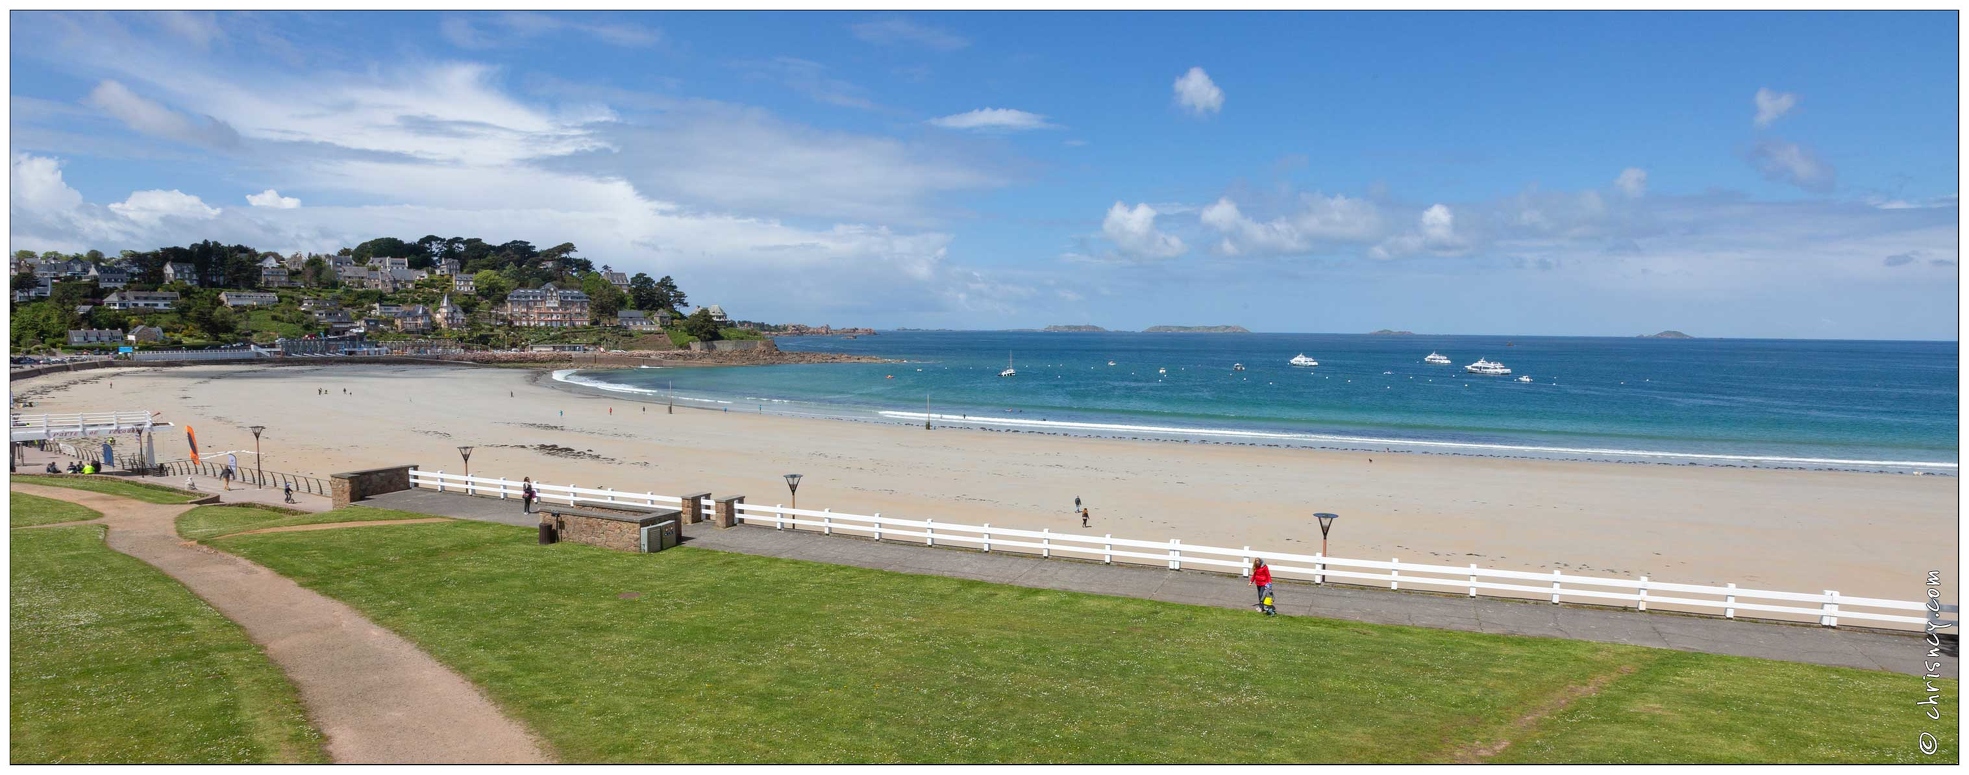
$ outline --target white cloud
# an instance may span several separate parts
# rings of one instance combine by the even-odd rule
[[[820,63],[792,57],[781,56],[770,60],[743,62],[738,65],[754,77],[773,79],[818,102],[862,109],[874,109],[878,106],[861,86],[828,75],[826,66]]]
[[[276,190],[271,188],[257,194],[250,194],[245,197],[251,206],[284,209],[291,209],[301,207],[301,202],[298,198],[281,196]]]
[[[16,212],[41,213],[56,213],[69,211],[80,206],[83,201],[82,194],[65,184],[60,168],[60,162],[54,158],[40,157],[17,153],[12,156],[10,180],[12,207]]]
[[[1754,125],[1759,128],[1765,128],[1788,113],[1796,106],[1798,99],[1796,94],[1776,92],[1768,88],[1759,88],[1753,99],[1756,110]]]
[[[1214,83],[1201,67],[1193,67],[1174,82],[1173,87],[1176,102],[1185,109],[1198,116],[1220,112],[1224,99],[1223,91]]]
[[[1616,187],[1623,193],[1630,197],[1641,197],[1646,191],[1648,174],[1645,170],[1630,167],[1623,170],[1615,180]]]
[[[181,11],[163,11],[154,17],[166,30],[192,43],[202,49],[208,48],[213,41],[225,36],[220,28],[214,15],[209,13],[197,13]]]
[[[621,47],[641,47],[653,45],[662,40],[661,31],[644,26],[615,20],[605,23],[589,23],[573,21],[563,16],[532,12],[509,12],[496,14],[449,15],[440,20],[440,34],[457,47],[471,49],[486,49],[512,45],[556,33],[569,32],[580,34],[606,44]]]
[[[967,47],[970,43],[967,39],[939,28],[923,25],[900,17],[893,17],[854,24],[849,27],[855,36],[863,41],[880,45],[909,44],[941,51],[953,51]]]
[[[1103,222],[1102,232],[1124,256],[1141,259],[1167,259],[1182,255],[1188,248],[1180,238],[1155,229],[1156,210],[1143,202],[1130,209],[1118,200],[1109,210]]]
[[[180,218],[192,220],[209,220],[218,216],[222,210],[207,206],[197,197],[174,189],[169,191],[161,190],[148,190],[132,192],[124,202],[109,204],[109,209],[135,222],[148,226],[154,226],[169,218]]]
[[[1748,160],[1769,180],[1791,184],[1807,191],[1826,193],[1834,189],[1835,169],[1805,146],[1774,138],[1758,140],[1748,152]]]
[[[940,117],[926,122],[932,125],[948,129],[1015,131],[1059,128],[1047,122],[1045,116],[1015,109],[983,108],[963,113]]]
[[[195,120],[139,95],[117,81],[105,79],[88,95],[84,102],[114,117],[136,131],[196,145],[218,148],[230,148],[239,145],[240,135],[231,125],[208,116]]]
[[[1382,219],[1378,207],[1366,200],[1337,195],[1329,197],[1318,194],[1308,194],[1301,197],[1298,208],[1282,217],[1260,222],[1245,216],[1235,202],[1226,197],[1203,209],[1199,216],[1200,222],[1224,235],[1218,247],[1219,252],[1233,255],[1250,254],[1290,254],[1303,253],[1334,244],[1371,240],[1382,231]]]

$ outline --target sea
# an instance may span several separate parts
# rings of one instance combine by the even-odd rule
[[[1956,474],[1958,465],[1958,350],[1955,342],[1388,335],[883,331],[877,335],[779,338],[781,350],[837,352],[880,357],[888,362],[559,371],[554,379],[586,390],[685,407],[854,421],[1202,443],[1669,464]],[[1462,367],[1483,357],[1511,368],[1509,377],[1467,374]],[[1317,368],[1289,365],[1301,353],[1319,361]],[[1425,363],[1431,351],[1450,357],[1451,366]],[[1017,376],[998,376],[1010,364]]]

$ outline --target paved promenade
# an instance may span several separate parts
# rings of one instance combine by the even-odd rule
[[[1918,636],[1887,633],[1497,599],[1283,582],[1275,586],[1276,603],[1282,614],[1488,633],[1575,639],[1921,675],[1928,646]],[[1242,578],[1201,572],[1106,564],[961,548],[948,548],[748,526],[722,530],[705,523],[685,527],[685,542],[689,547],[1008,584],[1229,608],[1253,608],[1256,591]],[[452,517],[531,527],[538,522],[515,502],[417,490],[380,495],[360,504]],[[1952,655],[1942,658],[1944,676],[1957,677],[1958,659]]]

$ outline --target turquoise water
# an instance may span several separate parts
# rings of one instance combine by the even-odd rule
[[[1951,342],[1914,342],[1256,334],[1252,335],[992,332],[885,332],[874,337],[780,339],[781,349],[844,352],[908,361],[901,363],[581,371],[556,378],[634,399],[662,401],[673,391],[680,405],[921,425],[927,396],[933,423],[1009,430],[1214,442],[1721,465],[1953,472],[1958,459],[1957,346]],[[1467,375],[1461,368],[1483,356],[1511,367],[1511,377]],[[1321,362],[1315,369],[1289,366],[1288,360],[1302,352]],[[1450,356],[1453,366],[1424,364],[1431,350]],[[1019,374],[1000,379],[1009,351]]]

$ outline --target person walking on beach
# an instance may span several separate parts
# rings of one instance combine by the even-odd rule
[[[1273,603],[1273,594],[1272,575],[1264,560],[1260,559],[1255,560],[1255,566],[1252,572],[1251,583],[1257,588],[1259,595],[1259,602],[1258,606],[1268,617],[1278,614]]]
[[[536,492],[529,476],[523,479],[522,496],[523,513],[531,513],[531,502],[536,497]]]
[[[1080,511],[1080,515],[1082,520],[1082,527],[1089,527],[1090,514],[1087,508],[1083,507]]]

